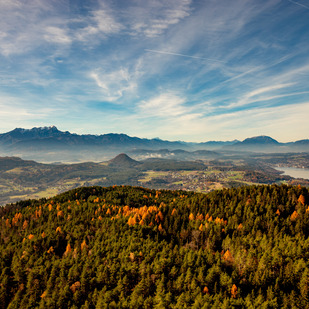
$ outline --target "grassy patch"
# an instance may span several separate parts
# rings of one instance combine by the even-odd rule
[[[148,171],[144,173],[144,177],[138,180],[139,182],[143,183],[148,182],[155,178],[158,178],[163,176],[167,176],[169,173],[169,171]]]

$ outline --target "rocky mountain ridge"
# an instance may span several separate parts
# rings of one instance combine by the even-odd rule
[[[178,141],[169,141],[156,138],[152,139],[132,137],[122,133],[111,133],[98,135],[86,134],[81,135],[59,130],[54,126],[47,127],[36,127],[29,129],[17,128],[9,132],[0,134],[0,156],[18,156],[26,159],[35,160],[43,162],[52,162],[56,161],[67,162],[94,161],[103,161],[123,152],[130,153],[135,152],[136,156],[146,151],[154,153],[164,150],[175,152],[190,151],[243,152],[281,153],[294,152],[309,152],[309,140],[306,139],[294,142],[285,143],[281,143],[268,136],[259,136],[248,138],[242,141],[235,140],[231,141],[210,141],[198,143]]]

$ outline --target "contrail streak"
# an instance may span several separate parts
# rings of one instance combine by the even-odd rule
[[[156,53],[163,54],[179,56],[184,57],[198,59],[206,60],[211,61],[223,63],[225,63],[225,62],[220,60],[208,58],[200,57],[196,56],[192,56],[183,54],[175,53],[171,52],[161,51],[149,49],[145,49],[145,51]]]
[[[303,4],[292,0],[287,0],[290,2],[299,6],[303,7],[307,9],[309,9],[309,6],[307,6]]]

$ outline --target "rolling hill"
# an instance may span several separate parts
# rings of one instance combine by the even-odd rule
[[[308,189],[297,186],[268,186],[253,186],[215,191],[206,195],[192,192],[159,190],[124,186],[79,188],[48,199],[28,200],[0,209],[0,286],[1,308],[164,308],[308,308],[309,286],[309,224]]]

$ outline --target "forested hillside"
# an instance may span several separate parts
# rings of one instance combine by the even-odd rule
[[[159,191],[127,186],[78,188],[49,199],[25,201],[0,209],[1,226],[0,233],[0,308],[182,308],[308,308],[309,294],[309,197],[308,188],[272,185],[243,187],[235,189],[226,189],[206,194],[181,191]]]

